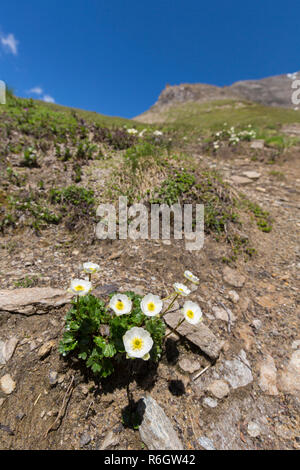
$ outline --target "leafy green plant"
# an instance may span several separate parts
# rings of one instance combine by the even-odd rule
[[[39,166],[38,164],[36,151],[31,147],[25,148],[23,158],[21,162],[21,166],[24,166],[30,168],[35,168]]]
[[[73,303],[72,307],[67,314],[66,319],[65,332],[59,347],[60,353],[64,356],[71,355],[76,356],[85,363],[87,367],[91,369],[93,373],[103,378],[107,377],[113,372],[115,363],[125,356],[125,350],[123,340],[124,333],[133,327],[142,327],[149,332],[154,342],[150,356],[153,361],[158,361],[162,350],[162,343],[165,332],[165,325],[162,319],[158,317],[147,317],[141,310],[140,305],[141,297],[131,292],[125,293],[132,301],[132,311],[127,315],[115,316],[110,312],[103,301],[90,294],[83,297],[78,297]]]

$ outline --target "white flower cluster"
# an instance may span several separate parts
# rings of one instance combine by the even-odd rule
[[[123,337],[123,341],[126,353],[128,358],[141,358],[147,361],[150,357],[149,353],[153,345],[153,340],[150,334],[146,329],[139,327],[133,327],[127,331]],[[176,283],[172,286],[174,287],[173,299],[163,313],[163,300],[158,296],[150,293],[143,297],[140,303],[141,311],[148,317],[163,316],[169,309],[179,295],[185,297],[192,292],[186,285],[180,283]],[[71,281],[71,285],[68,291],[78,296],[82,296],[86,295],[92,290],[91,275],[99,271],[101,267],[94,263],[88,262],[83,265],[84,272],[89,274],[89,281],[85,280],[75,279]],[[109,303],[109,308],[118,316],[130,314],[133,306],[132,301],[127,295],[118,293],[113,295]],[[179,322],[178,326],[185,320],[194,325],[199,323],[202,319],[202,312],[200,307],[197,303],[190,301],[186,301],[183,306],[182,313],[184,318]],[[199,278],[189,271],[184,271],[184,277],[193,284],[199,284]]]
[[[236,131],[234,126],[227,128],[227,124],[225,122],[222,130],[215,133],[215,139],[213,142],[213,146],[214,150],[218,150],[221,146],[222,140],[228,140],[230,145],[237,145],[241,141],[245,140],[249,141],[256,138],[256,133],[251,124],[248,125],[248,129],[241,131]]]

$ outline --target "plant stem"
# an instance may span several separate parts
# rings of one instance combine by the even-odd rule
[[[177,299],[179,295],[180,294],[176,293],[173,299],[169,305],[166,309],[160,316],[163,317],[167,311],[169,311],[173,305],[176,299]]]
[[[179,322],[173,330],[172,328],[172,332],[171,330],[165,337],[165,339],[171,334],[174,332],[176,332],[177,328],[183,323],[185,319],[180,320]]]

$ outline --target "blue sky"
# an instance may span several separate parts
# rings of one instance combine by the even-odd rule
[[[0,4],[0,79],[12,86],[18,96],[31,96],[65,105],[99,112],[104,114],[133,117],[148,109],[157,99],[159,94],[166,84],[193,83],[200,82],[226,86],[238,80],[258,78],[300,70],[300,37],[299,33],[300,11],[300,0],[235,0],[231,1],[171,0],[104,0],[9,0]]]

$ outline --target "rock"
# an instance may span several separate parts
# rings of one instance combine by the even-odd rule
[[[285,370],[281,372],[278,382],[278,386],[280,390],[286,393],[296,394],[300,392],[300,350],[296,350],[292,355],[290,360]]]
[[[201,446],[206,450],[216,450],[212,441],[208,438],[203,436],[203,437],[198,438],[198,441]]]
[[[252,180],[243,176],[233,175],[230,179],[231,182],[238,185],[246,185],[252,183]]]
[[[106,284],[101,286],[97,286],[92,292],[94,296],[98,297],[102,297],[104,295],[108,295],[112,293],[118,292],[119,288],[120,287],[116,284],[110,283],[112,284]]]
[[[183,445],[173,427],[171,422],[163,410],[152,397],[148,395],[149,396],[143,398],[139,403],[138,410],[139,415],[143,418],[139,430],[141,439],[147,446],[149,450],[183,450]]]
[[[4,342],[0,340],[0,365],[2,365],[6,364],[13,355],[19,340],[15,337],[13,337],[8,340]]]
[[[206,325],[202,322],[196,325],[192,325],[185,321],[185,322],[180,325],[177,331],[180,335],[185,337],[191,342],[197,346],[208,356],[213,360],[216,360],[219,356],[222,346],[221,342]],[[167,325],[173,328],[177,326],[180,315],[178,311],[172,311],[167,313],[164,317],[164,319]]]
[[[0,312],[19,313],[29,315],[46,313],[49,309],[56,308],[69,303],[72,299],[72,295],[63,290],[46,287],[40,288],[34,287],[36,288],[23,288],[11,290],[0,290]]]
[[[2,406],[5,401],[5,399],[4,398],[0,398],[0,408]]]
[[[254,319],[252,322],[252,326],[257,330],[258,330],[262,327],[262,323],[261,320],[257,319]]]
[[[80,440],[80,447],[83,447],[91,442],[91,436],[86,432],[85,432],[81,435]]]
[[[264,149],[264,140],[262,139],[256,139],[258,140],[253,140],[250,145],[250,148],[253,149],[260,149],[258,150]]]
[[[269,354],[264,361],[260,365],[260,371],[259,386],[263,392],[267,393],[266,394],[275,396],[278,395],[278,391],[276,383],[277,379],[277,371],[274,360]]]
[[[299,349],[300,347],[300,340],[295,340],[294,342],[293,340],[292,346],[291,346],[293,350]]]
[[[236,304],[238,303],[240,298],[237,292],[233,290],[232,290],[228,292],[228,296],[231,301]]]
[[[199,370],[201,366],[200,362],[196,360],[191,360],[187,358],[183,358],[179,361],[179,365],[180,367],[184,372],[193,373]]]
[[[12,393],[15,390],[16,384],[15,382],[9,374],[7,374],[0,378],[0,387],[4,393],[8,395]]]
[[[225,397],[229,394],[230,390],[228,384],[223,380],[217,380],[213,382],[207,387],[207,391],[214,395],[217,398],[221,399]]]
[[[252,421],[250,422],[249,422],[247,427],[247,431],[250,436],[254,438],[259,436],[261,432],[260,426],[256,423]]]
[[[236,270],[231,269],[230,267],[226,266],[223,271],[223,277],[225,281],[226,282],[230,285],[234,287],[239,288],[243,286],[246,280],[244,276],[243,276]]]
[[[212,310],[216,319],[217,319],[228,322],[230,317],[230,321],[232,322],[236,320],[236,318],[232,311],[229,309],[225,310],[224,308],[215,306],[215,307],[212,308]]]
[[[212,398],[208,397],[205,397],[203,401],[203,405],[206,407],[213,408],[217,407],[218,403],[218,401]]]
[[[38,352],[38,356],[40,360],[42,360],[47,357],[50,353],[52,349],[55,344],[55,341],[53,340],[51,340],[42,345]]]
[[[55,371],[50,371],[49,376],[49,382],[51,386],[55,386],[57,384],[58,378],[58,373]]]
[[[261,175],[262,174],[255,171],[245,171],[244,173],[243,171],[243,176],[244,176],[252,180],[256,180],[260,178]]]
[[[119,440],[117,436],[113,431],[109,431],[107,435],[105,437],[100,447],[99,446],[99,450],[105,450],[109,448],[114,447],[119,443]]]
[[[250,364],[247,359],[245,351],[241,350],[238,356],[234,359],[230,361],[229,360],[225,361],[224,365],[219,369],[224,371],[224,379],[230,383],[231,387],[235,389],[238,388],[243,387],[247,385],[253,381],[253,378],[251,369]]]

